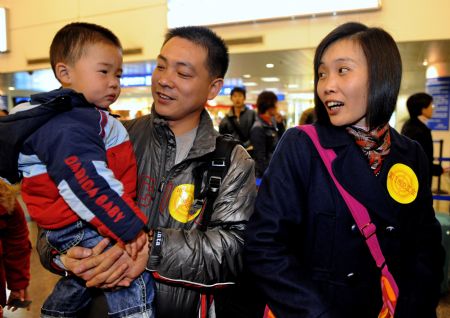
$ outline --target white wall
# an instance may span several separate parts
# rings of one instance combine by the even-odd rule
[[[123,1],[109,0],[0,0],[0,5],[9,8],[10,44],[10,53],[0,54],[0,72],[3,73],[44,68],[48,68],[50,64],[28,65],[27,60],[32,59],[47,58],[50,44],[54,35],[61,27],[70,22],[82,21],[100,24],[112,30],[121,40],[124,49],[137,48],[142,48],[144,53],[135,55],[128,55],[123,58],[126,62],[154,59],[159,51],[166,27],[166,16],[167,8],[165,0],[129,0]]]
[[[167,24],[166,19],[167,5],[165,0],[38,0],[0,0],[0,5],[10,9],[10,36],[11,52],[0,56],[0,73],[49,67],[46,65],[29,66],[26,59],[44,58],[48,56],[48,49],[52,38],[56,31],[68,22],[77,21],[84,21],[96,23],[106,26],[116,33],[123,43],[124,48],[143,47],[143,54],[125,57],[125,62],[154,59],[158,53]],[[352,20],[382,27],[392,34],[397,42],[410,41],[446,39],[450,38],[450,27],[448,22],[450,9],[450,0],[382,0],[382,10],[363,13],[344,14],[336,16],[322,16],[314,18],[300,18],[295,20],[213,27],[225,39],[255,36],[262,36],[264,40],[262,44],[231,46],[230,52],[235,53],[315,47],[326,34],[337,25]]]
[[[233,26],[215,27],[214,29],[226,39],[256,36],[263,36],[265,43],[255,45],[234,47],[232,52],[266,51],[271,50],[303,48],[315,47],[323,37],[338,25],[348,21],[357,21],[372,26],[378,26],[383,28],[391,34],[397,42],[427,40],[450,39],[450,27],[449,22],[450,0],[382,0],[381,10],[362,13],[322,16],[314,18],[301,18],[293,20],[268,23],[261,23]]]

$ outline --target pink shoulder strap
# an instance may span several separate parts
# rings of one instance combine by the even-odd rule
[[[389,271],[380,247],[376,234],[376,227],[371,221],[370,217],[366,208],[349,193],[345,190],[336,178],[332,170],[332,162],[336,157],[334,150],[329,148],[323,148],[320,143],[315,126],[311,125],[296,126],[297,128],[305,132],[311,139],[324,163],[331,177],[347,205],[361,233],[365,238],[371,254],[375,261],[378,268],[380,268],[384,277],[384,281],[388,280],[389,286],[383,286],[383,276],[382,279],[382,284],[384,306],[385,305],[393,317],[394,314],[396,301],[399,292],[398,287],[393,277]],[[391,301],[384,299],[385,297],[392,298]],[[389,289],[385,292],[391,295],[385,295],[384,290]]]

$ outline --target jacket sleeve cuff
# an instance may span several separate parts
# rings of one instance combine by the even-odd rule
[[[164,242],[164,235],[162,231],[158,229],[154,231],[153,241],[152,243],[150,255],[148,263],[148,268],[152,269],[159,265],[161,261],[161,256],[162,246]]]

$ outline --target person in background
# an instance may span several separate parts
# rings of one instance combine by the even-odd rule
[[[156,276],[155,316],[159,318],[185,317],[190,318],[206,315],[210,317],[220,316],[220,308],[216,308],[216,294],[221,287],[233,286],[241,275],[242,265],[243,233],[252,211],[256,194],[254,170],[254,162],[241,145],[236,145],[232,150],[228,171],[221,181],[221,185],[213,205],[209,222],[202,228],[202,208],[205,202],[194,201],[195,169],[205,164],[205,158],[214,151],[219,134],[214,128],[211,117],[205,109],[206,101],[212,99],[220,92],[229,61],[228,50],[223,40],[207,27],[188,26],[168,30],[157,58],[157,64],[152,77],[152,92],[154,104],[150,114],[125,123],[135,150],[138,166],[138,205],[149,218],[148,226],[154,230],[150,251],[143,255],[144,264],[140,257],[135,261],[115,248],[102,252],[102,243],[93,249],[74,247],[60,258],[66,269],[87,280],[88,286],[111,287],[121,286],[123,276],[131,280],[147,268]],[[47,268],[51,268],[54,261],[51,249],[41,234],[38,246],[42,262]]]
[[[245,103],[246,95],[246,90],[242,87],[235,87],[231,90],[230,97],[233,104],[230,110],[221,121],[219,125],[219,133],[224,134],[231,134],[236,139],[240,141],[241,145],[249,151],[251,151],[250,135],[250,131],[255,120],[256,115],[255,111],[247,108]]]
[[[8,110],[7,105],[5,105],[2,98],[0,98],[0,116],[5,116],[9,114]]]
[[[14,113],[32,111],[37,107],[49,107],[53,105],[70,105],[71,109],[52,118],[23,141],[19,158],[19,169],[22,173],[22,196],[32,219],[37,223],[56,257],[56,263],[63,267],[59,256],[74,246],[93,247],[106,237],[125,253],[136,260],[139,251],[148,251],[148,237],[146,231],[147,218],[135,204],[137,170],[134,152],[126,130],[122,124],[108,112],[108,107],[117,100],[120,93],[120,79],[122,72],[122,47],[118,38],[109,30],[96,24],[77,22],[66,25],[55,34],[50,47],[50,59],[53,71],[62,88],[48,92],[31,95],[31,102],[14,107]],[[154,291],[152,275],[145,270],[138,278],[125,284],[127,288],[105,291],[109,314],[118,317],[153,317],[153,303]],[[73,275],[67,275],[59,280],[41,308],[41,317],[74,317],[87,307],[91,300],[91,292],[82,280]]]
[[[27,308],[29,311],[30,300],[28,292],[28,288],[30,280],[30,267],[31,245],[29,238],[29,232],[23,210],[17,200],[17,196],[19,191],[18,186],[13,186],[0,177],[0,318],[3,318],[3,308],[12,309],[13,312],[19,308]],[[8,298],[6,298],[6,287],[11,291]]]
[[[275,93],[268,91],[263,91],[258,95],[256,105],[258,114],[250,132],[250,140],[253,147],[253,157],[255,161],[255,168],[256,178],[261,179],[268,165],[279,139],[285,130],[284,120],[278,111],[277,106],[278,99]]]
[[[400,290],[395,312],[395,318],[434,318],[439,300],[444,254],[441,244],[441,227],[435,216],[432,197],[428,182],[427,158],[421,147],[389,126],[389,120],[395,108],[400,86],[402,71],[401,57],[394,39],[384,29],[368,27],[360,23],[350,22],[336,27],[318,45],[314,58],[316,129],[321,147],[333,149],[336,155],[332,165],[335,177],[343,187],[367,208],[387,264]],[[254,212],[247,226],[245,253],[247,264],[276,317],[377,318],[382,308],[382,296],[379,270],[359,229],[309,136],[297,127],[286,131],[273,156],[258,192]]]
[[[314,107],[310,107],[310,108],[305,109],[302,114],[299,121],[299,125],[309,124],[313,124],[314,123],[316,119]]]
[[[404,124],[401,131],[402,134],[418,142],[424,150],[428,160],[428,165],[430,173],[429,185],[431,188],[432,176],[440,176],[444,170],[440,164],[433,164],[433,143],[431,131],[427,125],[427,121],[432,118],[433,112],[433,96],[422,92],[411,95],[407,100],[407,107],[410,117]]]

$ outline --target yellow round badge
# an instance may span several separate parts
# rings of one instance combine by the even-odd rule
[[[171,195],[169,202],[169,212],[172,217],[179,222],[184,223],[192,221],[199,213],[201,209],[199,209],[192,214],[190,214],[191,207],[194,199],[194,184],[181,184],[174,189]]]
[[[417,196],[418,190],[418,180],[416,175],[412,169],[404,164],[398,163],[393,165],[389,171],[387,179],[387,188],[389,193],[392,198],[398,202],[403,204],[407,204],[413,202]]]

